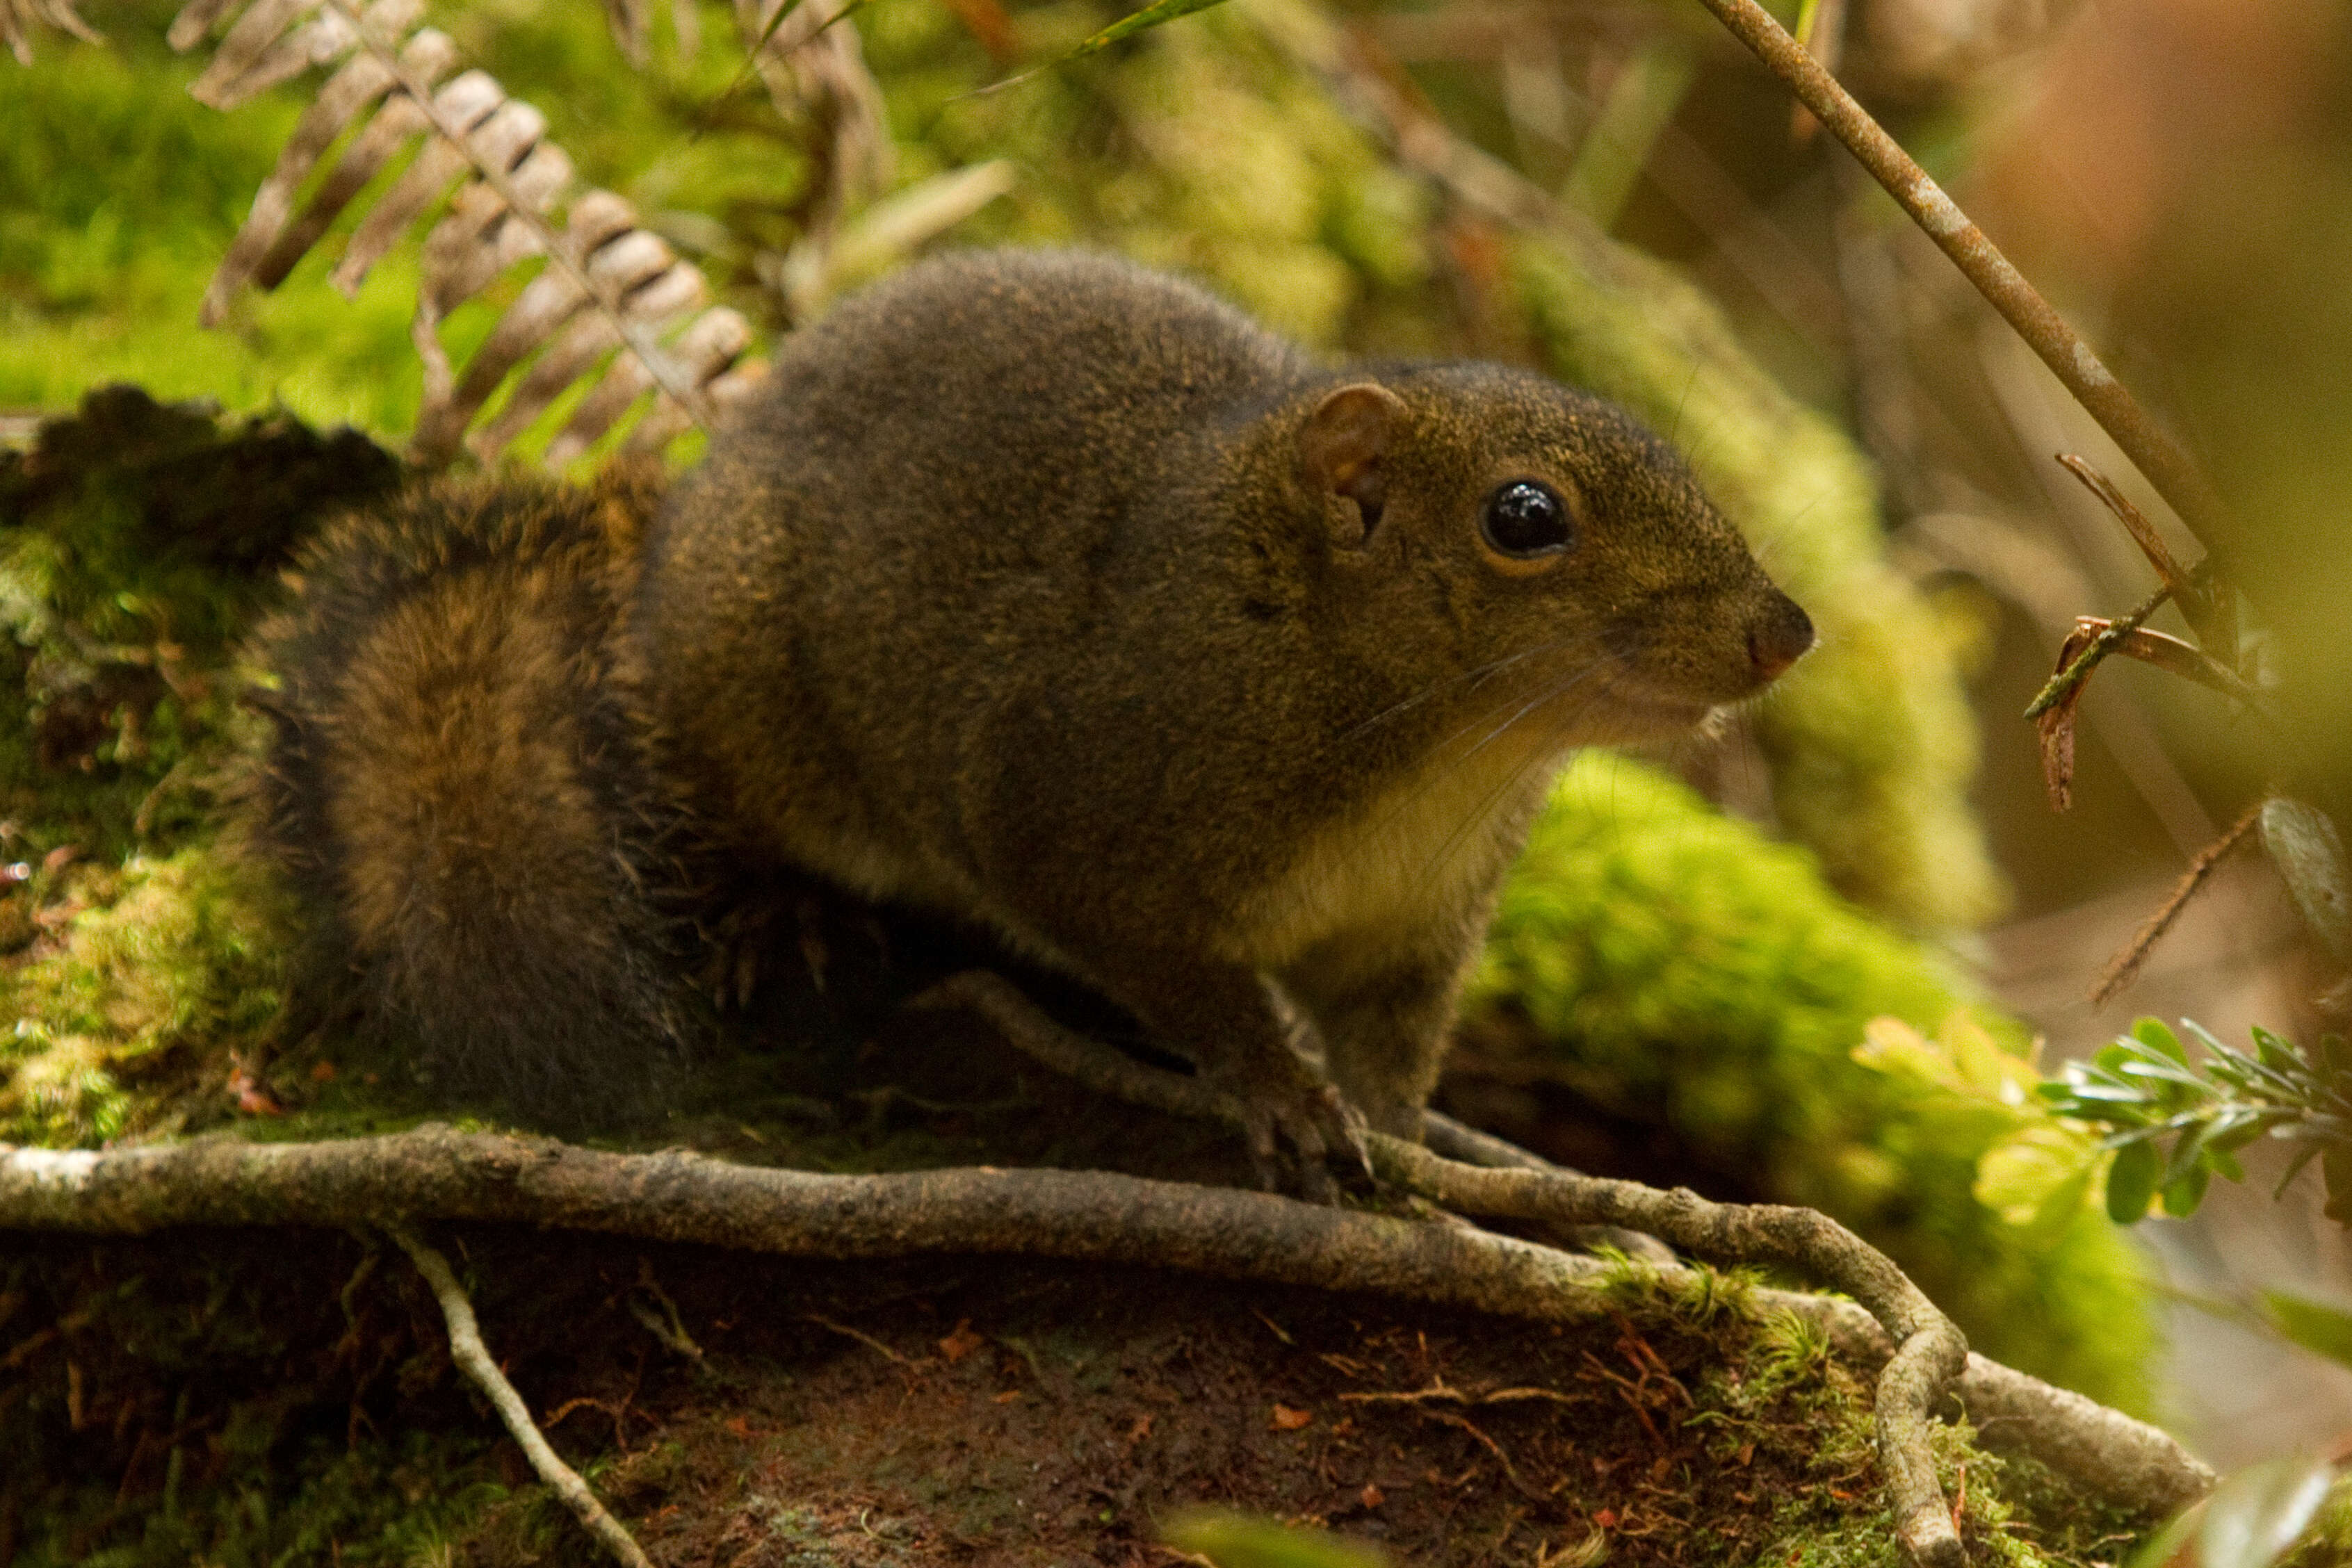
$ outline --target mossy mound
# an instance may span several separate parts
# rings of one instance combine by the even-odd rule
[[[118,865],[134,846],[161,852],[209,827],[216,763],[237,745],[236,681],[229,668],[238,638],[278,587],[295,539],[322,513],[386,493],[401,477],[396,463],[366,437],[347,429],[323,436],[280,413],[226,422],[207,404],[161,404],[139,388],[118,386],[90,392],[77,415],[47,421],[30,452],[0,452],[0,847],[34,859],[68,849],[76,858]]]
[[[47,423],[34,449],[0,456],[0,1008],[16,1024],[0,1040],[0,1138],[61,1146],[181,1126],[194,1079],[221,1079],[232,1059],[253,1060],[278,1007],[282,932],[272,892],[214,849],[225,797],[254,737],[245,674],[233,667],[240,637],[274,594],[294,544],[322,514],[385,493],[400,476],[394,460],[356,432],[321,435],[283,414],[225,421],[205,405],[162,405],[134,387],[94,391],[77,415]]]
[[[2152,1340],[2140,1264],[2125,1236],[2088,1206],[2056,1230],[2034,1233],[2007,1224],[1972,1195],[1978,1160],[2008,1130],[1916,1081],[1872,1070],[1853,1057],[1869,1019],[1889,1014],[1930,1032],[1970,998],[1934,954],[1854,908],[1828,885],[1813,855],[1718,813],[1688,789],[1629,759],[1588,756],[1569,769],[1507,890],[1471,1002],[1456,1075],[1521,1086],[1553,1084],[1621,1125],[1612,1157],[1642,1165],[1648,1178],[1715,1186],[1717,1195],[1810,1205],[1833,1214],[1895,1257],[1990,1355],[2125,1407],[2144,1406]],[[1562,1125],[1512,1128],[1574,1162],[1584,1156]],[[1642,1135],[1664,1134],[1665,1160],[1637,1153]],[[1985,1013],[2016,1044],[2017,1028]]]
[[[31,957],[0,967],[0,1006],[18,1020],[0,1045],[0,1139],[47,1146],[89,1146],[129,1134],[152,1137],[219,1118],[229,1093],[261,1093],[251,1080],[281,1004],[286,933],[275,894],[245,867],[208,846],[191,846],[163,861],[134,854],[118,872],[94,867],[71,880],[59,901],[41,908],[47,932]],[[47,891],[37,882],[16,896],[33,904]]]

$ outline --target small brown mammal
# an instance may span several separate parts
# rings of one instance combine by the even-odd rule
[[[956,255],[904,271],[785,342],[761,396],[669,498],[653,529],[619,629],[592,658],[622,672],[647,714],[646,767],[683,795],[698,848],[740,865],[808,868],[865,896],[928,907],[978,924],[1121,1004],[1152,1038],[1242,1096],[1307,1160],[1352,1142],[1360,1122],[1411,1135],[1434,1078],[1459,980],[1556,764],[1575,746],[1664,736],[1759,690],[1807,650],[1813,633],[1665,446],[1612,406],[1519,371],[1463,362],[1326,368],[1192,286],[1109,257],[1003,251]],[[579,1018],[581,1072],[603,1073],[658,1041],[593,1039],[677,1009],[644,985],[642,954],[618,934],[570,944],[612,967],[545,1001]],[[285,737],[329,756],[369,725],[341,717],[351,669],[327,681],[292,673]],[[366,968],[429,946],[449,891],[370,926],[349,963]],[[510,788],[585,801],[594,771],[528,758]],[[547,921],[544,896],[508,887],[511,865],[474,894],[517,923]],[[357,894],[377,847],[343,840],[307,850]],[[448,716],[490,698],[442,671]],[[606,852],[626,858],[637,828],[615,825]]]

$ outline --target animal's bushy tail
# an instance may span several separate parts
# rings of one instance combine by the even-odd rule
[[[360,1028],[411,1061],[440,1101],[481,1104],[554,1126],[634,1120],[663,1103],[667,1080],[700,1034],[701,1006],[687,977],[693,938],[677,912],[684,896],[683,811],[662,779],[635,668],[616,629],[637,573],[639,533],[651,497],[614,485],[593,493],[509,479],[430,485],[332,525],[302,556],[296,601],[262,631],[257,656],[280,684],[268,706],[276,732],[255,790],[254,839],[291,881],[313,932],[310,983],[355,1010]]]

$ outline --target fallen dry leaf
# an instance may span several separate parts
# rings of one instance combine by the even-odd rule
[[[937,1342],[938,1348],[950,1364],[957,1364],[984,1344],[984,1338],[971,1330],[969,1319],[961,1319],[950,1333]]]
[[[227,1080],[227,1088],[239,1112],[248,1115],[271,1116],[282,1114],[282,1109],[257,1079],[240,1067],[232,1070]]]

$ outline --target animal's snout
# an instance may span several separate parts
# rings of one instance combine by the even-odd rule
[[[1759,680],[1769,681],[1785,672],[1813,645],[1816,632],[1809,616],[1793,600],[1776,591],[1748,632],[1748,645],[1751,664]]]

